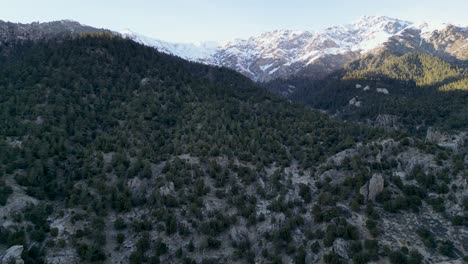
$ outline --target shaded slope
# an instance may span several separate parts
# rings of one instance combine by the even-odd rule
[[[465,129],[468,125],[466,104],[468,97],[466,82],[467,71],[463,64],[453,64],[436,57],[425,54],[410,53],[400,56],[393,55],[387,52],[376,54],[369,54],[349,64],[343,69],[330,75],[326,79],[318,81],[306,78],[292,78],[285,80],[278,80],[266,85],[267,89],[281,94],[293,100],[302,102],[315,108],[326,110],[343,118],[373,123],[379,115],[392,115],[399,119],[401,128],[408,129],[421,134],[425,134],[426,128],[432,126],[450,130]],[[353,102],[360,102],[358,107]]]

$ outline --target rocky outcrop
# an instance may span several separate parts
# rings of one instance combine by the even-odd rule
[[[61,264],[65,263],[70,264],[75,264],[82,263],[81,259],[79,257],[76,252],[76,250],[71,248],[67,248],[67,249],[58,250],[53,252],[47,252],[46,263],[51,264]],[[116,263],[114,262],[109,262],[112,263]]]
[[[169,182],[168,184],[159,188],[159,191],[161,195],[167,195],[174,194],[175,190],[174,184],[173,182]]]
[[[31,196],[27,195],[23,188],[17,184],[13,177],[6,177],[5,180],[6,184],[12,188],[13,192],[9,197],[7,202],[5,206],[0,206],[0,227],[8,225],[8,221],[5,220],[10,216],[14,214],[22,211],[29,206],[37,204],[39,201]]]
[[[357,150],[358,149],[352,148],[351,149],[347,149],[340,152],[334,155],[327,159],[327,162],[330,163],[338,165],[341,165],[345,159],[354,157],[355,156],[359,154]]]
[[[341,171],[333,169],[323,172],[319,177],[319,179],[323,181],[327,181],[330,180],[330,183],[335,184],[340,184],[345,180],[346,174]]]
[[[9,263],[23,264],[24,262],[22,258],[21,257],[23,250],[23,246],[21,245],[16,245],[7,249],[4,253],[0,255],[0,264],[11,264]]]
[[[364,185],[360,188],[360,192],[364,197],[366,201],[370,201],[368,200],[374,201],[378,194],[382,192],[384,188],[384,180],[383,175],[375,173],[377,174],[373,174],[372,178]]]
[[[467,132],[462,132],[458,134],[453,134],[451,135],[437,130],[431,127],[427,129],[426,139],[427,141],[435,143],[440,146],[448,148],[458,152],[464,145],[464,143],[467,137]]]
[[[408,174],[412,172],[412,171],[416,166],[420,166],[426,174],[436,171],[441,168],[435,163],[435,156],[432,154],[425,153],[420,150],[416,148],[410,148],[405,151],[399,154],[397,159],[399,162],[399,166],[398,170],[404,172]]]
[[[334,241],[332,248],[335,253],[341,257],[345,259],[349,259],[348,253],[349,247],[348,242],[345,240],[341,238],[339,238]]]
[[[375,125],[386,129],[397,129],[399,128],[399,124],[398,121],[399,117],[395,115],[383,114],[379,114],[376,119],[375,121]]]
[[[147,179],[141,179],[138,177],[134,177],[128,181],[128,185],[131,192],[134,196],[135,197],[141,198],[146,196],[147,191],[148,183]]]
[[[350,100],[349,101],[349,105],[352,105],[357,107],[361,107],[362,103],[357,97],[355,97]]]
[[[233,243],[238,244],[244,243],[248,241],[249,241],[249,233],[247,229],[243,226],[240,226],[236,227],[232,227],[229,233],[229,236]]]

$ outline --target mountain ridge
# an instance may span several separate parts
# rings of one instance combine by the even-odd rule
[[[105,32],[119,35],[133,40],[137,42],[157,49],[162,52],[183,58],[192,61],[211,65],[228,67],[258,82],[265,82],[279,78],[286,78],[297,75],[320,79],[341,68],[347,63],[369,53],[384,50],[390,50],[396,53],[404,53],[414,51],[433,54],[448,59],[457,59],[468,60],[468,31],[466,26],[456,25],[450,23],[438,24],[423,22],[415,23],[399,19],[382,16],[364,16],[353,23],[329,27],[319,31],[305,31],[281,29],[267,32],[245,39],[236,39],[221,43],[214,42],[188,43],[173,43],[145,36],[127,29],[119,32],[87,26],[71,20],[65,20],[41,23],[36,22],[29,24],[15,23],[0,21],[0,43],[8,40],[37,39],[57,36],[61,34],[75,34],[83,32]]]
[[[185,53],[179,53],[176,48],[169,50],[164,47],[168,45],[178,46],[167,42],[155,41],[149,45],[177,56],[187,59],[209,64],[228,67],[235,70],[256,81],[263,82],[278,78],[282,78],[292,75],[298,74],[321,78],[335,70],[341,68],[344,64],[372,51],[388,48],[385,44],[391,40],[407,41],[407,31],[420,31],[418,40],[420,45],[427,42],[432,46],[438,39],[434,35],[448,28],[455,29],[465,33],[467,28],[449,23],[435,24],[424,22],[415,23],[384,16],[364,16],[356,22],[349,24],[330,27],[319,31],[275,30],[245,39],[236,39],[215,47],[211,46],[209,51],[205,50],[205,52],[198,50],[192,55]],[[459,43],[458,50],[448,50],[449,56],[458,51],[463,55],[464,49],[468,49],[468,36],[464,33],[457,39]],[[140,43],[147,44],[144,36],[123,34]],[[421,49],[422,52],[432,52],[434,48],[426,50]],[[201,57],[196,54],[205,54],[205,57]],[[199,50],[204,48],[198,45]],[[323,69],[317,69],[316,65]]]

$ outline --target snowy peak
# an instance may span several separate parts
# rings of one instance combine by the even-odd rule
[[[344,55],[349,60],[364,52],[372,50],[380,46],[392,36],[396,34],[411,24],[410,22],[386,17],[366,16],[353,23],[345,25],[330,27],[318,32],[306,31],[278,30],[264,33],[256,37],[252,37],[246,40],[237,40],[229,42],[221,48],[215,56],[220,64],[234,69],[257,81],[265,81],[294,74],[302,69],[318,62],[322,63],[325,57],[333,57],[333,64],[342,64],[343,59],[339,58],[336,62],[336,56]],[[326,64],[324,68],[329,68]]]
[[[316,31],[276,30],[245,39],[235,39],[221,44],[213,42],[191,43],[173,43],[145,36],[127,29],[120,32],[112,32],[108,30],[90,27],[74,21],[66,20],[43,23],[20,24],[0,21],[0,43],[15,40],[31,39],[36,40],[67,34],[77,34],[81,32],[106,32],[113,33],[145,45],[153,47],[162,52],[177,56],[187,60],[208,64],[227,67],[237,71],[256,81],[267,81],[292,75],[303,75],[317,78],[321,78],[351,61],[366,53],[388,50],[396,54],[403,54],[407,52],[424,52],[439,56],[451,56],[459,59],[468,60],[468,31],[466,26],[454,26],[450,24],[416,23],[384,16],[364,16],[353,23],[335,26]]]
[[[317,34],[318,39],[332,41],[335,43],[337,48],[341,48],[342,50],[357,51],[368,51],[376,48],[385,42],[390,37],[396,34],[411,24],[410,22],[383,16],[363,16],[357,21],[351,24],[332,27],[325,29],[324,31]]]
[[[205,60],[209,60],[214,54],[216,52],[219,45],[215,42],[203,42],[198,44],[190,43],[172,43],[163,41],[158,39],[148,37],[134,32],[128,29],[126,29],[118,33],[122,36],[133,40],[144,45],[156,48],[157,49],[162,52],[178,56],[185,59],[192,61],[196,61],[205,62]]]
[[[440,37],[442,30],[447,28],[448,24],[413,23],[408,21],[382,16],[364,16],[354,22],[349,24],[330,27],[320,31],[275,30],[245,39],[236,39],[221,45],[217,43],[183,44],[171,43],[146,37],[127,30],[120,33],[124,36],[146,45],[154,47],[163,52],[178,56],[188,60],[204,63],[228,67],[235,70],[256,81],[265,81],[305,72],[309,75],[319,78],[341,67],[346,63],[368,52],[388,48],[390,42],[394,44],[398,41],[398,49],[422,45],[426,42],[436,43]],[[404,44],[409,39],[419,43],[408,45]],[[457,42],[456,48],[463,47],[464,43]],[[416,37],[411,31],[417,30]]]
[[[354,29],[367,31],[368,32],[383,32],[389,34],[395,34],[408,26],[412,24],[412,22],[406,21],[385,16],[363,16],[357,21],[351,24]]]

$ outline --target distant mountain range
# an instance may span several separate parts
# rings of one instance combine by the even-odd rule
[[[443,57],[445,59],[468,60],[468,27],[445,24],[416,23],[383,16],[364,16],[352,24],[330,27],[318,32],[306,31],[276,30],[246,39],[237,39],[221,44],[213,42],[206,42],[198,44],[172,43],[144,36],[129,30],[112,33],[121,35],[135,41],[155,48],[162,52],[170,54],[192,61],[231,68],[256,81],[264,82],[279,78],[294,76],[304,76],[320,79],[365,54],[386,50],[398,55],[415,51]],[[15,39],[36,39],[68,33],[111,31],[82,25],[74,21],[64,20],[55,22],[43,23],[21,24],[0,22],[0,42]]]
[[[237,71],[254,80],[262,82],[293,75],[310,76],[317,78],[321,78],[361,55],[374,51],[386,49],[396,53],[405,53],[411,51],[417,51],[462,59],[468,59],[468,28],[446,24],[414,23],[407,21],[381,16],[365,16],[351,24],[331,27],[318,32],[304,31],[280,30],[264,33],[259,36],[243,39],[237,39],[218,46],[214,43],[204,43],[200,45],[188,44],[173,44],[145,37],[135,33],[127,31],[122,32],[123,35],[143,44],[154,47],[160,50],[189,60],[228,67]]]

